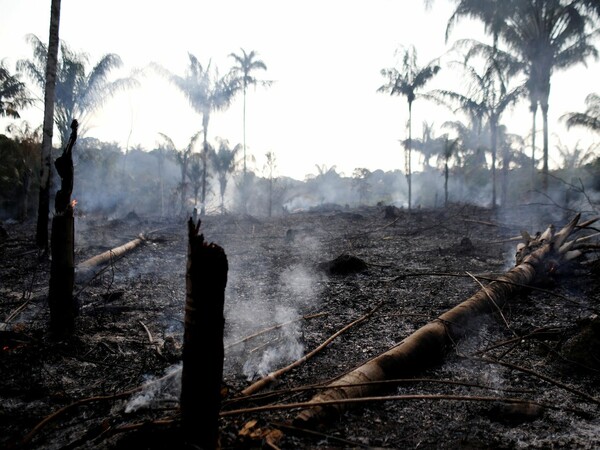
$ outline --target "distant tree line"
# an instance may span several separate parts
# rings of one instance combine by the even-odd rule
[[[469,17],[481,21],[492,39],[490,44],[469,40],[457,41],[452,48],[456,61],[443,65],[438,60],[420,66],[414,46],[401,49],[402,65],[380,71],[385,80],[379,92],[406,97],[408,108],[407,134],[402,143],[407,152],[404,169],[386,172],[357,168],[350,177],[337,172],[334,167],[317,166],[317,173],[302,182],[277,176],[275,152],[268,152],[262,174],[246,151],[246,97],[251,86],[272,84],[255,76],[268,68],[255,51],[231,53],[232,68],[222,74],[210,60],[206,64],[190,53],[187,71],[181,76],[155,63],[149,66],[179,89],[201,118],[186,147],[177,148],[167,134],[157,134],[157,147],[148,151],[139,147],[123,150],[118,145],[84,137],[94,115],[116,93],[140,84],[135,75],[114,79],[112,72],[123,65],[119,55],[108,53],[91,67],[86,54],[75,52],[62,41],[56,62],[54,123],[64,147],[73,117],[80,121],[80,137],[75,154],[77,183],[74,195],[81,197],[81,209],[109,214],[129,209],[165,214],[189,214],[192,209],[224,214],[230,211],[270,215],[301,208],[386,203],[402,206],[442,206],[451,202],[475,201],[493,207],[519,201],[526,192],[539,190],[547,194],[553,185],[583,190],[587,179],[593,186],[599,163],[594,154],[595,148],[569,148],[556,144],[563,168],[550,174],[548,109],[552,73],[598,56],[593,40],[599,31],[600,2],[587,0],[495,0],[483,1],[451,0],[457,5],[446,27],[447,40],[458,22]],[[35,210],[31,197],[43,186],[38,172],[47,165],[40,151],[41,131],[15,121],[0,139],[0,210],[23,220]],[[17,62],[15,74],[0,62],[0,115],[17,120],[21,112],[37,101],[22,77],[26,76],[38,90],[44,90],[49,49],[38,37],[30,35],[33,58]],[[211,116],[227,109],[235,97],[243,96],[243,143],[237,144],[208,135]],[[425,122],[419,135],[413,136],[412,103],[421,98],[446,106],[453,112],[439,129]],[[511,134],[502,121],[504,113],[519,101],[528,101],[532,115],[532,132],[527,138]],[[600,105],[598,94],[590,93],[586,100],[586,111],[565,113],[563,119],[568,127],[578,126],[599,131]],[[458,70],[465,84],[454,89],[438,89],[422,92],[429,82],[447,71]],[[540,159],[536,142],[538,109],[542,114],[542,153]],[[420,155],[422,169],[415,172],[412,164],[413,152]],[[541,178],[535,175],[541,162]]]

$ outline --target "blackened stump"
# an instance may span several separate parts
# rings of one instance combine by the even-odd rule
[[[224,319],[224,296],[227,280],[228,264],[226,254],[222,248],[212,243],[207,245],[202,234],[198,235],[200,222],[196,225],[191,218],[188,222],[189,239],[186,278],[186,296],[181,401],[182,421],[186,442],[207,449],[219,448],[219,429],[218,424],[221,398],[220,394],[223,369],[224,350],[223,341]]]
[[[74,321],[77,311],[77,305],[73,296],[74,280],[74,229],[73,206],[70,201],[73,188],[74,174],[72,156],[72,150],[77,138],[78,121],[73,120],[71,126],[72,131],[68,142],[62,154],[55,162],[56,169],[61,178],[61,188],[57,193],[55,199],[55,214],[52,221],[51,244],[52,258],[48,300],[50,311],[50,329],[52,333],[59,336],[71,333],[74,328]]]

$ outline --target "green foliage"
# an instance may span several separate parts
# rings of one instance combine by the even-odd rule
[[[0,215],[6,214],[24,219],[33,212],[27,199],[30,192],[38,189],[39,185],[36,175],[39,171],[41,144],[30,137],[13,139],[0,133],[0,169]]]

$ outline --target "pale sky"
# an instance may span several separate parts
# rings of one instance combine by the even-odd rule
[[[123,60],[126,68],[114,75],[123,76],[154,61],[183,76],[190,52],[205,64],[211,59],[224,74],[233,62],[227,55],[240,49],[255,50],[268,67],[267,72],[256,72],[256,76],[275,81],[273,86],[249,91],[247,102],[247,151],[256,157],[255,167],[259,174],[265,162],[264,153],[271,151],[277,156],[277,174],[304,180],[305,175],[318,173],[315,165],[333,167],[348,176],[357,167],[388,170],[403,169],[404,159],[399,140],[406,138],[407,105],[405,98],[376,93],[377,88],[385,83],[379,70],[396,65],[395,50],[400,46],[416,45],[420,66],[444,54],[456,39],[466,37],[483,38],[480,27],[469,22],[457,27],[448,44],[444,40],[445,27],[454,5],[447,0],[437,0],[429,11],[420,0],[170,0],[62,0],[60,36],[73,50],[87,52],[93,64],[105,53],[117,53]],[[131,147],[139,144],[149,150],[156,147],[159,132],[169,135],[180,149],[185,147],[191,136],[201,129],[201,118],[188,104],[181,94],[165,80],[150,72],[141,82],[142,87],[116,95],[92,121],[89,136]],[[33,33],[46,43],[48,38],[50,0],[0,0],[0,54],[12,72],[17,59],[32,57],[31,48],[25,41],[25,34]],[[557,118],[566,112],[583,111],[585,95],[598,90],[599,63],[590,62],[587,69],[582,66],[554,74],[550,102],[550,132],[559,134],[563,143],[575,143],[579,138],[586,147],[591,142],[589,133],[575,129],[568,132]],[[208,129],[210,141],[218,137],[227,138],[232,146],[242,142],[242,95],[227,110],[213,114]],[[436,135],[443,135],[442,122],[455,119],[451,112],[419,99],[413,106],[413,137],[420,137],[423,120],[436,124]],[[510,132],[527,135],[531,127],[527,104],[524,100],[515,110],[506,114],[504,120]],[[425,90],[436,88],[461,90],[460,81],[445,67]],[[39,105],[22,115],[34,126],[41,124],[43,106]],[[7,120],[0,120],[0,132],[4,132]],[[551,147],[558,141],[551,137]]]

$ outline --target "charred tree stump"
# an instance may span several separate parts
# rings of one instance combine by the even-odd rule
[[[61,179],[61,188],[57,193],[55,199],[55,214],[52,221],[51,236],[51,251],[52,257],[48,299],[50,311],[50,329],[54,334],[61,335],[67,334],[73,331],[75,317],[77,313],[77,305],[73,297],[74,279],[74,228],[73,205],[71,201],[71,196],[73,188],[74,174],[72,155],[72,150],[77,138],[78,121],[73,120],[71,127],[72,131],[68,142],[61,156],[56,159],[55,166]]]
[[[224,352],[223,338],[224,322],[224,294],[227,281],[228,263],[224,250],[215,244],[206,244],[203,234],[199,234],[200,221],[197,226],[191,217],[188,223],[189,240],[186,279],[186,297],[181,398],[180,400],[183,430],[187,442],[205,449],[213,449],[219,447],[219,428],[218,424],[220,407]]]

